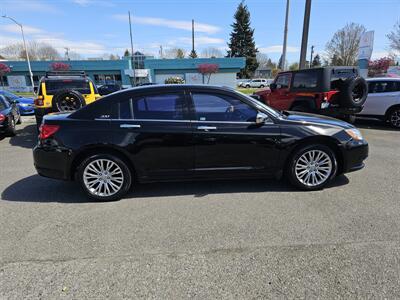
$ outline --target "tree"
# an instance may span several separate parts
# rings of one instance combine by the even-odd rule
[[[0,78],[2,87],[4,87],[3,76],[11,71],[10,67],[7,65],[3,63],[0,63]]]
[[[37,60],[52,60],[59,59],[60,55],[58,51],[52,46],[46,43],[42,43],[34,41],[30,41],[27,46],[30,60],[34,61]],[[1,54],[8,59],[20,60],[25,60],[26,56],[25,49],[22,43],[15,43],[2,48],[0,51]]]
[[[164,82],[166,84],[184,84],[185,82],[183,78],[179,77],[168,77],[170,78],[166,78]]]
[[[321,65],[321,59],[318,53],[313,59],[311,66],[314,67],[320,67]]]
[[[123,54],[124,57],[129,57],[130,55],[130,53],[128,49],[127,48],[124,52],[124,56]]]
[[[364,26],[359,24],[351,23],[336,32],[332,38],[326,45],[326,51],[328,58],[332,65],[343,65],[348,66],[355,65],[357,57],[359,45],[360,40],[361,36],[366,30]]]
[[[289,67],[290,72],[291,71],[294,71],[299,69],[299,63],[297,62],[292,63]]]
[[[48,44],[42,44],[37,50],[37,55],[39,60],[56,60],[61,58],[60,54],[59,53],[55,48]]]
[[[241,78],[246,78],[251,77],[258,66],[256,55],[258,51],[255,46],[254,37],[254,29],[251,28],[250,23],[250,13],[246,5],[242,1],[238,7],[236,11],[234,16],[235,20],[233,24],[231,25],[232,29],[230,36],[230,41],[228,44],[229,49],[226,57],[246,57],[246,63],[245,68],[240,71],[239,76]]]
[[[370,61],[368,67],[368,76],[371,77],[382,75],[387,72],[388,69],[390,65],[394,65],[394,61],[392,58],[388,57],[384,57],[373,61]]]
[[[267,65],[270,60],[268,57],[265,53],[258,52],[256,55],[257,63],[258,61],[259,66],[267,67]]]
[[[213,47],[209,47],[204,49],[203,49],[201,53],[201,57],[208,58],[219,58],[223,57],[223,55],[222,51],[217,48]]]
[[[400,21],[398,21],[394,26],[392,31],[387,35],[387,39],[388,38],[390,43],[389,45],[391,49],[395,51],[400,53]]]
[[[196,50],[193,49],[193,51],[192,49],[189,55],[190,58],[197,58],[198,57],[197,54]]]
[[[66,71],[70,70],[70,65],[62,62],[53,62],[50,66],[53,71]]]
[[[185,53],[184,50],[179,48],[178,50],[177,48],[176,54],[176,58],[183,59],[185,57]]]
[[[210,80],[212,74],[217,73],[219,69],[219,65],[217,64],[213,64],[205,63],[203,64],[199,64],[198,66],[198,70],[203,76],[207,77],[207,84],[209,84]]]

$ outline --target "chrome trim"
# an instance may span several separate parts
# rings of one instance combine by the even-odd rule
[[[197,129],[200,130],[208,131],[211,130],[215,130],[218,128],[214,126],[198,126]]]
[[[189,170],[200,171],[210,171],[227,170],[248,170],[259,169],[257,168],[248,166],[246,167],[227,167],[209,168],[197,168],[191,169]]]
[[[137,124],[122,124],[121,123],[120,128],[141,128],[141,125]]]

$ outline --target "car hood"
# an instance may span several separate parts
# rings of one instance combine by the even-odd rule
[[[321,125],[323,126],[341,128],[345,129],[354,128],[354,126],[344,121],[330,117],[326,116],[307,113],[288,111],[290,112],[285,112],[284,119],[285,121],[294,122],[298,122],[304,125],[306,124],[315,125]]]
[[[34,103],[34,99],[32,98],[28,98],[23,97],[15,99],[20,103],[28,104],[32,104]]]

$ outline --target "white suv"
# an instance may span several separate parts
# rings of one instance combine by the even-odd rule
[[[249,87],[256,88],[263,88],[269,86],[269,81],[266,79],[253,79],[247,82],[243,82],[241,85],[242,87],[251,88]]]
[[[363,109],[358,115],[361,116],[378,118],[388,122],[394,127],[400,129],[400,78],[386,78],[371,78],[367,79],[369,90],[368,96]]]

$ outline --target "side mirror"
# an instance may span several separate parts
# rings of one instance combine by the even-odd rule
[[[254,94],[253,94],[249,96],[258,101],[261,101],[261,99],[260,95]]]
[[[258,112],[256,116],[256,121],[254,122],[258,125],[261,125],[266,123],[269,118],[268,115],[265,114],[261,112]]]
[[[270,85],[270,89],[273,90],[275,90],[277,88],[277,84],[275,83],[271,83]]]

